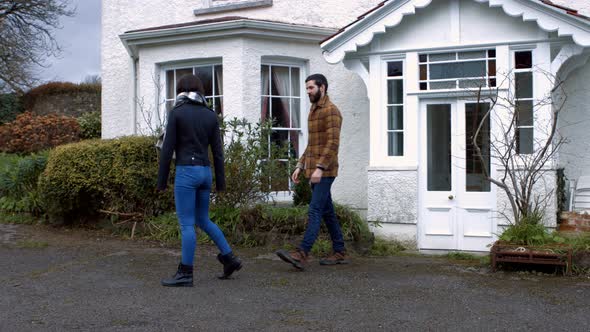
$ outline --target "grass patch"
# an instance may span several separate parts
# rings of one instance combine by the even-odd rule
[[[369,256],[379,256],[383,257],[388,256],[394,256],[407,249],[402,244],[396,241],[385,240],[380,238],[376,238],[374,243],[369,252]]]
[[[476,255],[462,252],[451,252],[444,256],[449,260],[462,261],[479,261],[481,257]]]
[[[24,240],[16,243],[16,247],[23,249],[37,249],[44,248],[48,247],[48,243],[43,241],[38,241]]]

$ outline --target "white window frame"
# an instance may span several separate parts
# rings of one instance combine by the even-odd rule
[[[485,77],[468,77],[456,78],[434,79],[430,79],[430,66],[432,65],[458,63],[479,62],[484,61],[486,65],[486,71],[485,80],[486,84],[484,88],[497,88],[498,52],[497,47],[491,48],[471,49],[439,52],[418,52],[418,77],[420,77],[420,67],[426,65],[427,70],[426,75],[426,80],[419,80],[419,87],[419,91],[426,92],[452,90],[460,90],[469,89],[472,87],[460,87],[461,82],[472,80],[481,80]],[[463,59],[459,59],[459,54],[464,53],[470,53],[473,52],[485,52],[486,56],[483,58]],[[430,61],[430,56],[440,54],[450,54],[455,53],[455,60]],[[431,89],[431,83],[444,82],[452,82],[455,81],[455,88],[435,89]],[[496,65],[496,76],[489,76],[490,61],[495,61]],[[428,57],[427,62],[420,62],[420,55],[427,55]],[[489,51],[493,49],[496,53],[494,57],[489,57]],[[496,80],[496,86],[492,87],[490,85],[490,80]],[[421,84],[426,84],[427,88],[423,91],[420,87]]]
[[[406,72],[406,60],[401,58],[397,59],[391,59],[385,60],[385,86],[386,92],[384,97],[385,101],[384,103],[385,107],[385,130],[386,134],[385,143],[385,156],[388,158],[402,158],[406,156],[407,152],[406,141],[407,141],[406,128],[406,97],[407,93]],[[389,104],[388,95],[388,87],[389,81],[401,81],[403,86],[402,99],[402,104]],[[402,106],[402,129],[389,130],[389,125],[388,112],[390,106]],[[389,133],[402,133],[403,147],[402,155],[397,155],[389,156]],[[388,64],[395,62],[402,62],[402,76],[390,77],[388,74]]]
[[[514,49],[510,51],[511,59],[511,67],[513,71],[512,77],[514,84],[514,90],[515,102],[524,101],[532,101],[532,119],[533,123],[529,126],[515,126],[515,130],[526,129],[532,129],[532,147],[533,151],[532,154],[534,154],[535,146],[535,116],[534,112],[535,104],[535,74],[534,70],[535,66],[535,50],[532,48],[524,48],[520,49]],[[516,73],[531,73],[532,93],[531,98],[516,98]],[[516,53],[520,53],[523,52],[531,52],[531,68],[517,69],[516,66]],[[531,155],[529,154],[522,154],[518,153],[518,155]]]
[[[307,122],[310,104],[306,95],[305,84],[305,80],[307,76],[307,71],[306,61],[292,61],[268,58],[266,60],[263,56],[259,69],[259,77],[262,78],[262,66],[269,66],[269,74],[270,76],[272,66],[276,66],[294,68],[299,68],[300,80],[299,84],[300,88],[300,128],[294,128],[272,127],[272,130],[283,130],[288,131],[299,130],[299,147],[298,156],[293,156],[297,159],[302,156],[307,146],[308,126]],[[283,202],[292,201],[293,190],[272,192],[270,198],[275,201]],[[261,92],[259,97],[260,105],[263,98],[266,97],[270,98],[274,97],[287,98],[284,96],[263,95]],[[293,185],[289,176],[289,189]],[[272,77],[269,77],[269,83],[272,84]],[[272,85],[269,86],[269,92],[272,92]],[[291,82],[291,70],[289,76],[289,82]],[[290,100],[290,107],[292,96],[287,96]],[[289,161],[286,159],[279,159],[279,161]],[[263,90],[260,86],[258,92]],[[268,141],[270,146],[270,135]],[[259,115],[261,118],[261,108]],[[262,86],[262,79],[260,83]],[[270,109],[271,114],[272,110]]]
[[[163,88],[159,88],[160,95],[158,97],[158,102],[160,114],[160,117],[166,119],[167,113],[167,108],[166,104],[169,102],[174,102],[176,98],[176,83],[178,79],[176,76],[176,70],[192,68],[193,75],[195,72],[195,68],[211,66],[212,68],[212,73],[213,95],[204,97],[208,100],[214,100],[214,98],[221,98],[223,103],[224,94],[215,94],[216,85],[215,66],[222,66],[222,77],[223,75],[223,68],[222,59],[212,59],[208,60],[203,60],[187,61],[171,64],[160,64],[160,86]],[[174,85],[173,89],[174,99],[167,98],[167,91],[168,86],[166,84],[167,72],[174,69]]]

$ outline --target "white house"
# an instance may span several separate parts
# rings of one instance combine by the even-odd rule
[[[590,77],[590,18],[590,4],[586,0],[564,1],[516,0],[298,0],[166,0],[126,1],[104,0],[102,46],[103,136],[107,138],[139,133],[172,104],[175,80],[185,73],[195,73],[201,77],[214,107],[226,116],[244,117],[254,122],[270,117],[278,123],[272,139],[291,142],[299,155],[306,143],[306,118],[310,103],[304,94],[304,78],[311,73],[322,72],[329,78],[329,94],[344,116],[339,175],[333,189],[334,200],[365,212],[367,219],[381,222],[376,231],[383,235],[412,241],[421,249],[486,251],[501,225],[507,223],[499,215],[506,207],[506,198],[496,187],[481,180],[481,173],[466,139],[478,123],[474,111],[487,105],[476,102],[473,86],[483,86],[491,93],[513,97],[522,106],[543,98],[554,87],[543,71],[564,80],[568,96],[559,131],[570,139],[539,184],[538,190],[549,194],[546,225],[556,226],[556,168],[563,168],[569,180],[590,173],[590,157],[585,153],[590,137],[584,123],[590,120],[588,81]],[[541,107],[518,124],[519,153],[527,154],[543,136],[552,107]],[[518,92],[510,87],[510,78],[519,80]]]

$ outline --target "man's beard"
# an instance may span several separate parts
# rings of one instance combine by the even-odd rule
[[[311,103],[315,103],[319,101],[321,98],[321,92],[322,91],[318,90],[317,93],[310,95],[309,94],[309,98]]]

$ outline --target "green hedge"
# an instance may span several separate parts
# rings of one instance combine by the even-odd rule
[[[20,99],[18,95],[14,94],[0,94],[0,125],[6,123],[11,122],[15,120],[17,115],[23,112],[24,110],[23,106]]]
[[[171,189],[163,193],[155,191],[158,163],[153,137],[126,137],[112,140],[92,140],[60,146],[51,151],[46,168],[39,180],[39,189],[43,194],[43,203],[50,218],[70,222],[76,222],[103,213],[118,216],[129,217],[135,215],[139,218],[148,217],[172,210],[174,206]]]

